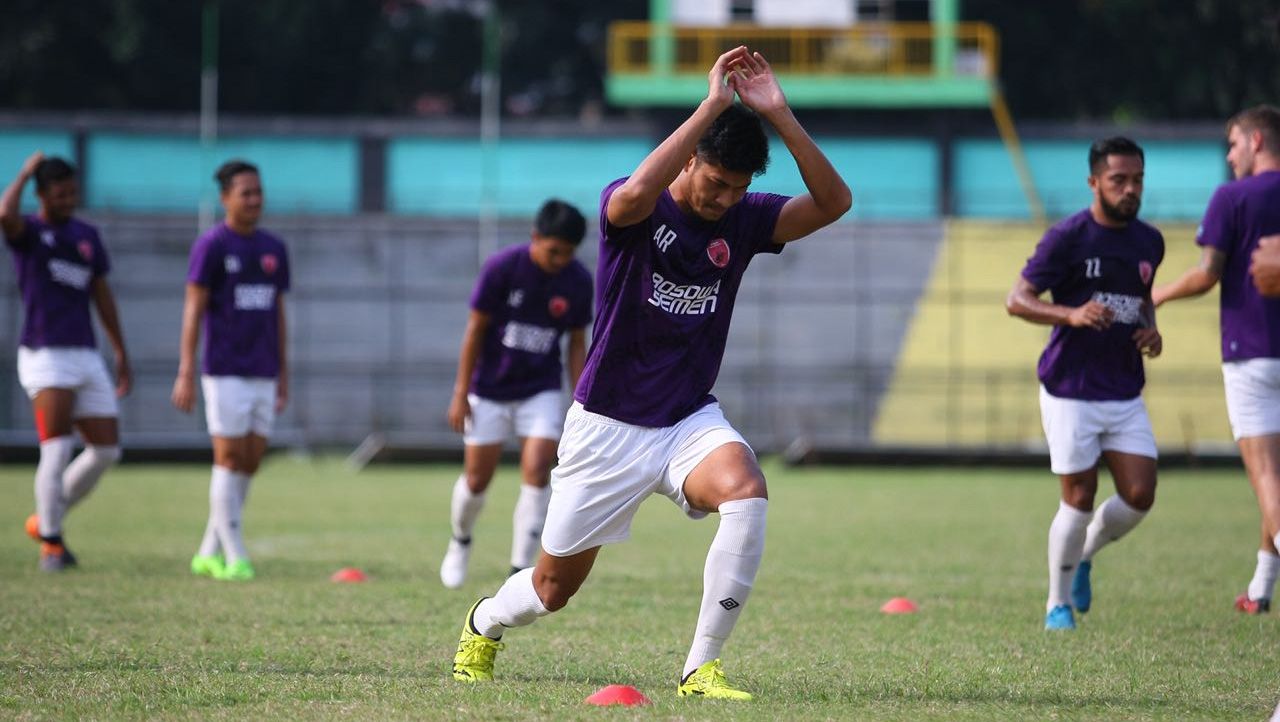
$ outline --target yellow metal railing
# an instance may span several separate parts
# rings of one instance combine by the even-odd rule
[[[721,27],[664,27],[647,22],[621,21],[610,25],[608,57],[610,74],[650,74],[667,65],[676,74],[706,73],[720,54],[743,43],[762,53],[778,74],[912,76],[936,74],[936,37],[935,27],[928,22],[870,23],[843,28],[770,28],[748,25],[732,25]],[[998,64],[998,33],[987,23],[969,22],[955,25],[952,74],[961,77],[994,78]],[[668,45],[657,40],[664,31],[670,32],[671,59],[656,57],[655,46]]]

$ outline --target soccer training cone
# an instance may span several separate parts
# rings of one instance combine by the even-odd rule
[[[880,609],[881,612],[888,614],[908,614],[918,612],[918,605],[907,597],[895,597],[886,602]]]
[[[635,706],[651,704],[651,700],[634,687],[627,685],[612,684],[602,688],[583,700],[589,704],[602,706],[611,705]]]
[[[367,575],[360,569],[353,567],[346,567],[335,572],[330,578],[331,582],[353,583],[364,582],[368,580]]]

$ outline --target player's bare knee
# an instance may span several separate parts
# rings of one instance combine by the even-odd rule
[[[1154,483],[1151,484],[1138,486],[1131,488],[1125,493],[1121,493],[1121,498],[1131,507],[1139,511],[1147,512],[1153,507],[1155,500],[1156,487]]]
[[[555,574],[535,571],[533,581],[535,589],[545,608],[549,611],[554,612],[564,608],[580,587],[582,581],[569,580]]]

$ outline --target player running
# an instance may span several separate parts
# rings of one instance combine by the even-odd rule
[[[242,514],[250,483],[263,458],[276,415],[284,409],[288,396],[287,344],[284,293],[290,289],[290,268],[285,243],[259,227],[263,206],[263,192],[258,168],[236,159],[223,164],[215,174],[226,220],[199,236],[191,250],[180,341],[180,363],[171,398],[175,408],[190,413],[195,403],[197,346],[202,322],[209,327],[203,355],[201,386],[214,456],[210,487],[210,514],[203,540],[190,565],[193,574],[231,581],[248,581],[256,576],[242,538]]]
[[[709,94],[691,116],[643,161],[631,176],[610,183],[602,192],[596,318],[591,349],[565,425],[542,544],[544,552],[534,567],[511,576],[492,598],[482,598],[467,612],[452,669],[455,679],[470,682],[492,679],[494,657],[505,629],[526,625],[565,606],[587,577],[602,545],[625,540],[638,505],[653,492],[665,495],[694,519],[719,512],[720,524],[705,561],[703,597],[692,644],[677,687],[678,695],[750,700],[751,695],[728,684],[718,656],[747,601],[763,554],[767,497],[765,478],[750,447],[726,419],[710,391],[718,375],[737,292],[748,264],[757,253],[770,253],[839,219],[851,205],[850,189],[793,116],[773,71],[762,55],[740,46],[720,56],[709,73]],[[809,193],[792,198],[746,191],[769,160],[762,118],[771,125],[796,161]]]
[[[448,420],[454,430],[464,434],[464,471],[454,485],[451,507],[452,536],[440,569],[441,582],[448,588],[460,587],[466,578],[474,524],[482,508],[505,441],[513,434],[521,440],[521,485],[513,520],[511,574],[533,565],[538,551],[550,493],[548,482],[564,420],[561,392],[561,336],[568,331],[568,368],[570,384],[576,386],[586,358],[585,327],[591,322],[591,273],[573,257],[585,233],[585,218],[575,207],[559,200],[548,200],[536,216],[531,241],[498,252],[486,262],[472,294]]]
[[[0,197],[0,227],[13,254],[25,314],[18,356],[18,380],[31,400],[41,449],[34,484],[36,512],[27,519],[26,532],[41,543],[39,567],[55,573],[78,563],[63,539],[63,516],[90,493],[105,472],[120,456],[117,400],[131,389],[131,372],[114,298],[106,280],[111,264],[96,228],[73,217],[79,201],[79,184],[75,168],[60,158],[46,158],[38,151],[27,159],[17,176]],[[89,309],[92,302],[114,352],[115,380],[114,385],[97,350]],[[19,209],[24,185],[34,176],[39,208],[37,215],[23,216]],[[73,429],[80,434],[86,448],[74,459]]]
[[[1142,354],[1154,358],[1161,353],[1161,337],[1155,323],[1151,292],[1154,275],[1164,256],[1164,239],[1157,229],[1137,219],[1144,181],[1144,153],[1136,143],[1122,136],[1097,141],[1090,147],[1088,184],[1094,197],[1090,207],[1060,222],[1046,232],[1006,300],[1007,312],[1031,322],[1055,326],[1038,365],[1042,422],[1050,452],[1051,470],[1060,477],[1061,501],[1048,533],[1049,588],[1045,630],[1070,630],[1076,627],[1073,611],[1087,612],[1092,604],[1091,561],[1104,546],[1123,537],[1141,522],[1155,501],[1157,448],[1141,393],[1145,381]],[[1099,457],[1106,461],[1117,491],[1094,512]],[[1051,292],[1052,303],[1039,299],[1045,291]]]
[[[1275,273],[1271,259],[1273,241],[1260,245],[1260,239],[1280,233],[1280,108],[1259,105],[1238,114],[1227,122],[1228,161],[1236,180],[1220,186],[1211,199],[1195,240],[1203,248],[1200,262],[1175,281],[1154,291],[1155,304],[1206,293],[1221,281],[1220,314],[1224,384],[1229,421],[1261,512],[1261,538],[1254,575],[1245,592],[1235,599],[1235,608],[1252,615],[1269,611],[1280,566],[1280,424],[1280,298],[1265,297],[1260,290],[1272,291],[1268,271]],[[1251,258],[1254,254],[1254,278],[1263,288],[1250,281]]]

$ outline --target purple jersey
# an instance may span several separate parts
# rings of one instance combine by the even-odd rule
[[[583,328],[591,321],[592,283],[589,271],[576,259],[554,276],[540,269],[530,256],[530,245],[524,244],[505,249],[492,256],[485,264],[470,300],[471,308],[489,315],[490,321],[470,384],[471,392],[488,399],[506,401],[525,399],[541,392],[560,388],[562,374],[560,340],[566,330]]]
[[[37,216],[26,216],[24,233],[5,241],[13,250],[17,280],[25,308],[25,317],[20,344],[26,348],[61,347],[96,347],[90,312],[91,288],[93,280],[108,273],[110,265],[107,253],[95,228],[74,218],[59,226],[51,225]]]
[[[574,396],[588,410],[631,424],[649,427],[670,426],[716,399],[710,393],[721,365],[735,299],[745,270],[756,252],[780,253],[784,245],[771,242],[778,216],[788,196],[749,192],[717,221],[709,222],[684,214],[666,189],[649,217],[624,229],[608,223],[607,209],[612,193],[626,181],[625,177],[607,186],[602,193],[600,212],[601,235],[597,279],[598,314],[585,369]]]
[[[207,375],[275,378],[280,372],[280,347],[278,295],[290,289],[290,268],[286,248],[280,239],[259,229],[250,236],[241,236],[222,223],[201,235],[192,247],[187,281],[208,289],[208,305],[205,317],[207,333],[202,371]]]
[[[1220,319],[1223,361],[1233,361],[1260,357],[1280,358],[1280,299],[1261,297],[1248,272],[1251,255],[1261,237],[1280,233],[1280,171],[1270,171],[1222,185],[1211,199],[1196,238],[1198,245],[1216,248],[1226,256],[1226,263],[1221,274]]]
[[[1105,330],[1056,325],[1038,364],[1038,376],[1047,391],[1055,397],[1092,401],[1132,399],[1140,395],[1145,382],[1142,356],[1132,337],[1136,329],[1149,325],[1149,297],[1155,273],[1164,256],[1164,239],[1157,229],[1136,219],[1123,228],[1110,228],[1096,223],[1088,209],[1067,218],[1047,231],[1021,274],[1038,292],[1049,291],[1055,304],[1078,307],[1093,299],[1105,305],[1115,313],[1111,326]]]

